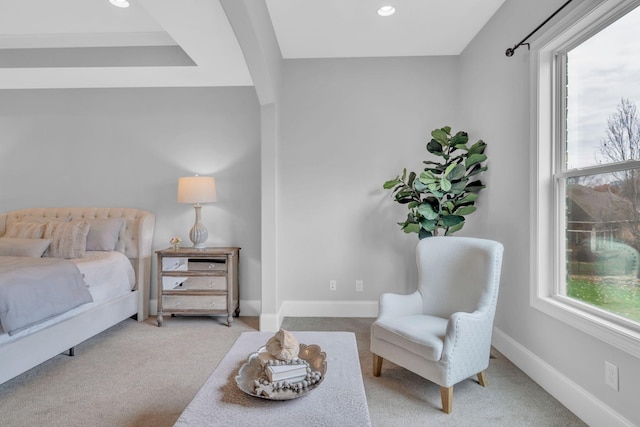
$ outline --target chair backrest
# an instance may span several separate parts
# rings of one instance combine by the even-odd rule
[[[422,294],[425,314],[446,318],[456,312],[472,312],[479,309],[495,311],[499,286],[503,249],[503,245],[496,241],[467,237],[435,236],[422,239],[418,244],[416,253],[419,275],[418,290]]]

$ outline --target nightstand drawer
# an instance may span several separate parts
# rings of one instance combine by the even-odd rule
[[[226,262],[225,259],[188,259],[188,271],[219,271],[223,272],[227,270]]]
[[[190,310],[227,310],[227,297],[224,295],[201,295],[197,296],[191,295],[180,296],[168,295],[162,295],[162,305],[164,311],[169,311],[178,310],[187,312]]]
[[[227,276],[206,276],[184,277],[165,277],[162,278],[163,282],[163,290],[211,290],[227,291]]]

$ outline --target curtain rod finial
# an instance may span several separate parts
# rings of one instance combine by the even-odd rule
[[[514,55],[515,49],[513,48],[507,48],[505,52],[505,55],[508,57],[510,57]]]

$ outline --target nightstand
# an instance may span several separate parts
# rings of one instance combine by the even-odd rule
[[[163,314],[227,315],[227,323],[230,327],[234,316],[238,316],[240,311],[239,300],[238,268],[240,247],[225,247],[223,248],[209,248],[197,249],[193,248],[165,249],[156,251],[157,257],[158,294],[157,319],[158,327],[162,326]]]

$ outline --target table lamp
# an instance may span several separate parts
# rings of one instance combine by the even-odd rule
[[[193,203],[195,210],[195,224],[191,229],[189,235],[190,239],[193,243],[193,247],[200,249],[205,247],[205,243],[208,238],[208,232],[205,226],[200,222],[201,216],[201,203],[211,203],[217,201],[217,196],[215,180],[213,177],[197,176],[179,178],[178,187],[178,203]]]

